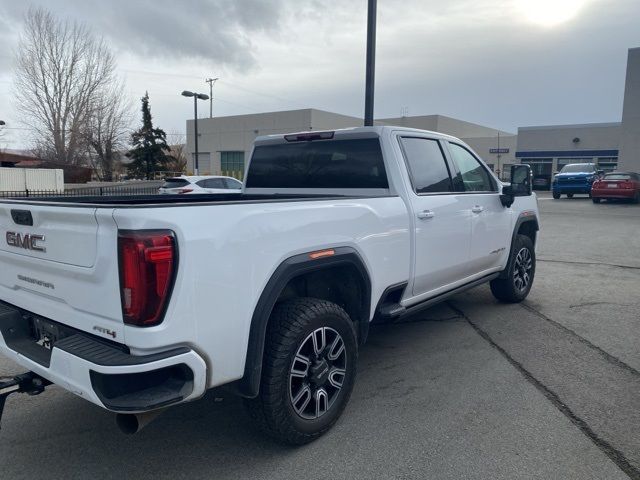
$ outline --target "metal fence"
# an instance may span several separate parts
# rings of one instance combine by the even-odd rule
[[[140,195],[153,195],[158,194],[158,186],[102,186],[98,187],[75,188],[67,189],[62,192],[56,191],[30,190],[24,191],[0,191],[0,198],[27,198],[50,197],[70,197],[93,196],[117,196]]]

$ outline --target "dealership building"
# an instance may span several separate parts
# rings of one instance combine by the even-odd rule
[[[606,123],[519,127],[517,134],[441,115],[410,116],[376,119],[375,125],[394,125],[434,131],[459,137],[473,148],[498,175],[505,177],[512,163],[525,163],[531,165],[538,185],[549,186],[553,174],[569,163],[597,163],[602,170],[624,170],[640,172],[640,48],[629,49],[622,120],[620,122]],[[363,119],[315,109],[296,110],[198,119],[198,162],[200,174],[223,174],[242,178],[255,137],[264,135],[304,131],[329,130],[360,126]],[[186,170],[193,173],[195,153],[193,119],[187,122],[187,151],[192,153]]]

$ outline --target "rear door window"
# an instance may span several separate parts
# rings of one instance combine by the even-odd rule
[[[203,188],[218,189],[226,189],[223,179],[219,178],[214,178],[210,179],[207,179],[201,180],[196,184],[199,186]]]
[[[450,173],[442,150],[439,141],[434,139],[430,139],[415,137],[402,137],[401,142],[402,148],[409,168],[409,172],[415,192],[419,194],[430,193],[443,193],[452,192],[453,188]]]
[[[367,188],[386,189],[388,184],[379,138],[366,138],[364,139],[327,140],[308,141],[256,146],[251,160],[246,182],[246,188],[334,188],[357,189]]]
[[[232,179],[228,178],[225,178],[224,181],[226,185],[227,189],[242,189],[242,183],[239,181]]]
[[[175,178],[171,178],[173,179],[166,179],[162,186],[162,188],[171,189],[178,188],[182,188],[190,184],[189,183],[186,179]]]

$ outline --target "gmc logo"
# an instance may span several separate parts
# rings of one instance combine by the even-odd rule
[[[10,246],[44,253],[46,252],[46,248],[38,244],[38,242],[43,243],[45,242],[45,235],[23,234],[12,232],[6,232],[6,243]]]

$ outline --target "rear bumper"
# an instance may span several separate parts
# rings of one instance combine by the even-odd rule
[[[31,347],[36,343],[24,336],[26,320],[24,312],[10,305],[0,302],[0,352],[15,362],[63,388],[95,404],[111,411],[125,413],[137,413],[156,409],[199,398],[206,392],[206,363],[197,353],[185,346],[141,356],[130,355],[126,349],[101,341],[90,335],[76,331],[54,343],[46,358],[35,353]]]
[[[605,189],[596,189],[592,190],[592,196],[596,198],[613,198],[630,199],[635,197],[636,193],[635,189],[612,188],[607,188]]]

